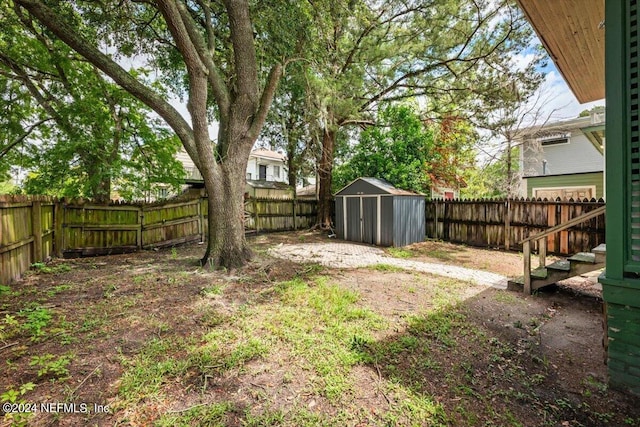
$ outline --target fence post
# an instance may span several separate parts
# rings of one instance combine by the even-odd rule
[[[523,245],[524,270],[524,293],[530,296],[531,292],[531,240],[526,240]]]
[[[442,203],[444,203],[443,225],[443,231],[442,235],[443,240],[448,241],[449,241],[448,217],[449,212],[449,202],[448,204],[446,200]]]
[[[61,200],[57,200],[54,205],[54,252],[56,257],[60,258],[63,256],[64,234],[64,205]]]
[[[198,225],[198,232],[200,236],[200,243],[204,242],[203,222],[202,205],[202,199],[198,197],[197,201],[197,205]],[[243,213],[243,218],[244,216],[244,211]],[[243,207],[244,209],[244,204]]]
[[[33,262],[39,262],[43,261],[42,242],[42,230],[41,201],[32,201],[32,231],[34,239],[33,242],[34,243],[33,248]]]
[[[293,229],[294,231],[297,230],[297,217],[296,213],[297,209],[297,200],[294,196],[293,202],[292,200],[293,208]]]
[[[257,200],[254,196],[252,201],[254,212],[254,217],[256,232],[257,234],[259,231],[259,220],[258,207]]]
[[[137,229],[137,234],[136,238],[137,242],[137,246],[139,250],[142,250],[143,243],[142,232],[143,234],[144,222],[143,224],[144,218],[144,208],[141,206],[139,206],[138,211],[138,217],[137,222],[139,226]]]
[[[511,233],[510,216],[510,210],[511,206],[510,199],[507,199],[506,201],[505,220],[505,250],[510,250]]]
[[[434,201],[434,237],[437,241],[438,239],[438,213],[438,203],[437,199],[435,200]]]

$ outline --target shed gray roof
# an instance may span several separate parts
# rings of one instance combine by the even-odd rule
[[[387,181],[383,179],[370,177],[360,177],[350,183],[335,194],[340,195],[351,186],[356,185],[360,180],[370,185],[375,187],[380,190],[380,193],[371,193],[374,194],[388,194],[392,195],[415,196],[420,196],[420,193],[413,192],[405,190],[399,189],[395,187]]]

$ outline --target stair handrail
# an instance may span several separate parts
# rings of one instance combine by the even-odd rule
[[[561,224],[559,224],[539,233],[522,240],[519,243],[523,245],[524,268],[524,292],[531,295],[531,241],[539,241],[538,249],[539,257],[539,266],[544,268],[546,265],[546,254],[547,244],[546,237],[557,233],[596,217],[606,212],[606,206],[601,206]]]

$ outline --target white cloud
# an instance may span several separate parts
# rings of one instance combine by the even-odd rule
[[[579,103],[563,78],[552,64],[550,70],[547,74],[545,81],[540,90],[549,98],[549,102],[543,107],[547,116],[550,115],[555,119],[563,119],[574,118],[578,116],[580,112],[591,108],[598,105],[605,105],[605,100],[603,99],[592,102],[581,104]]]

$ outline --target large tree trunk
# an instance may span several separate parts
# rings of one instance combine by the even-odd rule
[[[246,242],[244,230],[244,211],[245,169],[239,160],[232,162],[228,161],[220,165],[222,172],[219,180],[204,181],[208,194],[208,225],[209,229],[207,249],[201,261],[203,265],[208,262],[210,266],[215,267],[238,268],[251,258],[252,254]]]
[[[322,151],[318,172],[319,180],[319,192],[318,215],[318,224],[321,228],[326,229],[331,227],[331,210],[332,194],[331,190],[332,184],[332,174],[335,146],[336,130],[326,128],[323,130]]]

